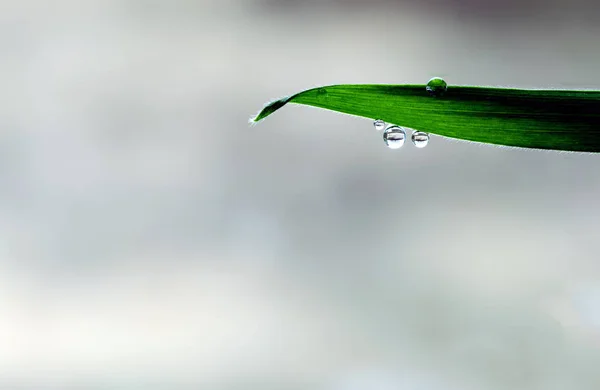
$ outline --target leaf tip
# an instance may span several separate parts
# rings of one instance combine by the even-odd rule
[[[285,98],[278,99],[267,103],[259,113],[253,117],[249,119],[249,124],[254,125],[265,118],[273,113],[285,105],[289,101],[289,97],[283,97]]]

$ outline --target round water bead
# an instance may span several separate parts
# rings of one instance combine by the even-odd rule
[[[398,126],[390,126],[384,130],[383,137],[384,141],[390,149],[397,149],[401,148],[404,144],[406,136],[406,133],[404,129]]]
[[[425,132],[418,131],[414,131],[412,134],[411,139],[416,148],[423,148],[428,145],[429,139],[429,134]]]
[[[379,119],[377,120],[375,120],[374,123],[375,130],[379,131],[384,130],[386,125],[385,122]]]
[[[438,97],[443,95],[447,90],[447,83],[442,78],[438,77],[433,77],[435,78],[430,79],[427,84],[426,87],[427,93],[428,91],[431,96]]]

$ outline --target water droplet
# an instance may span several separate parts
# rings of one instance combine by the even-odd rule
[[[431,96],[438,97],[442,96],[447,90],[447,83],[442,78],[438,77],[434,77],[428,81],[426,88],[427,91]]]
[[[422,148],[426,147],[429,141],[429,134],[424,132],[418,131],[414,131],[412,134],[411,138],[414,145],[418,148]]]
[[[379,131],[384,130],[386,125],[384,121],[377,119],[379,120],[375,120],[374,123],[375,130]]]
[[[401,148],[404,144],[406,136],[406,133],[404,129],[398,126],[390,126],[386,128],[383,134],[383,138],[387,146],[391,149],[397,149]]]

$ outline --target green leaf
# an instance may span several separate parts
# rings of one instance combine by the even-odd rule
[[[600,152],[600,91],[533,90],[463,86],[450,86],[445,94],[435,97],[426,91],[425,85],[335,85],[311,89],[270,103],[251,121],[259,122],[288,103],[308,105],[372,119],[381,119],[385,122],[434,134],[464,140],[516,147],[586,152]]]

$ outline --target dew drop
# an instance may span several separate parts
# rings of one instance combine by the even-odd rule
[[[384,130],[383,137],[384,141],[390,149],[397,149],[401,148],[404,144],[406,136],[406,133],[404,129],[398,126],[390,126]]]
[[[375,120],[374,123],[375,130],[379,131],[384,130],[386,125],[384,121],[377,119],[379,120]]]
[[[429,141],[429,134],[425,132],[418,131],[414,131],[412,134],[411,139],[416,148],[423,148],[427,146]]]
[[[431,96],[438,97],[442,96],[447,90],[447,83],[442,78],[438,77],[434,77],[427,82],[426,89],[428,91]]]

